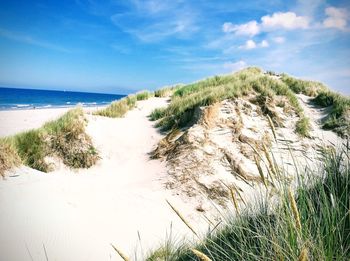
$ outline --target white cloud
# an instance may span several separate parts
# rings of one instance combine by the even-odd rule
[[[349,14],[348,14],[347,10],[342,8],[329,7],[325,9],[325,14],[326,12],[327,17],[323,22],[323,26],[326,28],[335,28],[341,30],[345,30],[347,25],[347,22]]]
[[[227,22],[222,25],[222,31],[225,33],[233,33],[237,35],[246,35],[252,37],[262,32],[267,31],[271,31],[279,29],[293,30],[296,29],[306,29],[310,27],[310,19],[305,16],[299,16],[292,12],[277,12],[270,15],[268,15],[261,17],[261,23],[256,22],[258,21],[253,20],[243,24],[234,24]]]
[[[283,37],[274,37],[273,40],[275,43],[281,44],[285,42],[285,38]]]
[[[223,66],[226,71],[233,72],[238,71],[246,67],[247,67],[247,63],[245,61],[241,60],[240,61],[234,62],[227,62],[223,64]]]
[[[244,45],[239,46],[239,49],[252,50],[250,49],[261,48],[265,48],[269,47],[269,42],[267,40],[263,40],[259,43],[257,43],[254,41],[250,39],[251,40],[247,40]],[[229,49],[231,49],[230,47]]]
[[[229,22],[225,23],[224,23],[222,28],[223,32],[228,33],[233,32],[238,35],[247,35],[252,36],[257,35],[260,31],[259,25],[255,20],[244,24],[238,25],[233,24]]]
[[[268,30],[273,29],[280,29],[280,28],[289,30],[298,29],[307,29],[309,26],[310,21],[308,17],[304,16],[298,16],[293,12],[277,12],[272,14],[272,16],[268,15],[262,17],[261,20],[262,21],[261,25],[264,29]]]
[[[269,44],[267,40],[264,40],[260,43],[260,47],[264,48],[269,47]]]
[[[247,40],[245,44],[245,45],[240,46],[239,48],[242,49],[251,50],[249,49],[254,49],[258,46],[257,45],[253,40]]]

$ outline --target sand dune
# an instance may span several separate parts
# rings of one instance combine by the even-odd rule
[[[157,247],[170,232],[178,238],[189,233],[188,229],[167,205],[164,199],[168,199],[184,213],[197,229],[200,224],[193,207],[190,207],[164,189],[165,164],[157,160],[150,160],[148,154],[162,137],[147,117],[154,108],[165,106],[166,99],[152,98],[146,101],[138,102],[137,107],[128,113],[125,118],[115,119],[89,115],[87,130],[100,154],[101,160],[93,168],[71,171],[62,165],[53,173],[42,173],[26,167],[22,167],[10,173],[6,180],[0,182],[0,253],[2,260],[46,260],[45,250],[49,260],[120,260],[109,244],[113,243],[129,255],[133,255],[135,251],[141,256],[143,250]]]

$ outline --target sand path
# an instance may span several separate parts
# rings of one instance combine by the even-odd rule
[[[152,98],[146,101],[139,102],[136,108],[128,113],[125,118],[116,119],[87,115],[89,122],[87,129],[102,158],[96,166],[74,172],[64,167],[48,175],[23,166],[0,184],[0,260],[46,260],[46,252],[49,260],[119,260],[109,243],[115,244],[127,254],[132,255],[136,252],[140,254],[150,248],[157,247],[171,230],[175,237],[188,234],[188,230],[165,202],[166,197],[189,217],[194,210],[164,189],[163,178],[166,173],[165,164],[157,160],[150,160],[148,154],[154,148],[161,137],[147,117],[154,108],[165,106],[166,99]]]

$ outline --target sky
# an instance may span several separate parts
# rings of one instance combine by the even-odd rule
[[[0,86],[124,94],[143,89],[154,89],[167,85],[179,83],[188,83],[214,75],[230,73],[249,66],[256,66],[277,72],[285,72],[293,76],[325,82],[332,89],[350,95],[350,1],[306,0],[302,1],[274,0],[268,1],[246,0],[242,1],[230,0],[87,0],[39,0],[35,1],[23,0],[0,0]]]

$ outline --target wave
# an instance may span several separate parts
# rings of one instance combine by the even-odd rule
[[[33,105],[29,104],[16,104],[16,107],[18,108],[29,107]]]

